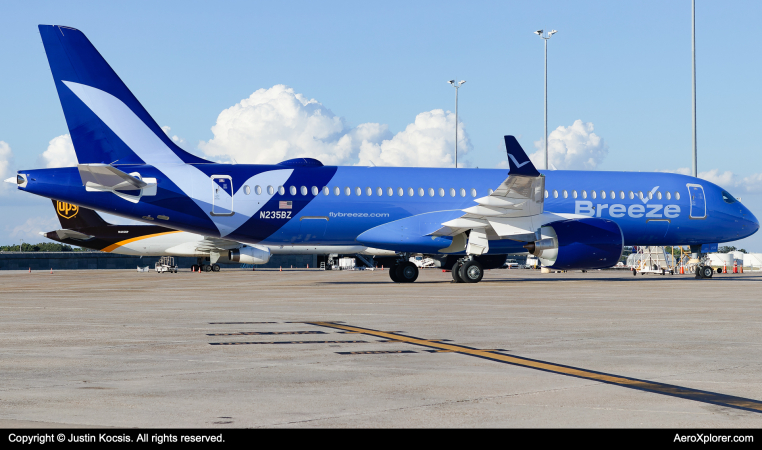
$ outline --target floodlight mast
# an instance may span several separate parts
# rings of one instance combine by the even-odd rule
[[[547,43],[552,35],[558,32],[557,30],[552,30],[545,35],[543,35],[544,31],[543,29],[533,32],[538,35],[543,39],[545,43],[544,48],[545,46],[545,111],[544,120],[545,124],[544,133],[545,131],[544,138],[545,144],[544,163],[545,161],[544,167],[547,171],[549,166],[548,161],[548,142],[547,119]]]
[[[459,167],[458,166],[457,151],[458,137],[458,91],[461,86],[467,81],[462,80],[456,84],[455,80],[449,80],[448,83],[452,85],[456,89],[455,110],[456,117],[455,126],[455,168]]]

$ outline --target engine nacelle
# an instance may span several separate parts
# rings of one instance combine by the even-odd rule
[[[542,227],[541,232],[544,238],[524,246],[532,254],[538,257],[543,266],[561,270],[590,269],[599,269],[614,266],[619,260],[622,254],[624,243],[623,234],[619,226],[611,220],[599,218],[583,218],[566,220],[552,223]]]
[[[228,250],[228,259],[232,262],[240,262],[246,264],[264,264],[268,262],[271,256],[269,248],[262,246],[247,246],[237,249]]]

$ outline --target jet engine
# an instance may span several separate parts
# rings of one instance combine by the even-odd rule
[[[271,256],[269,248],[262,246],[245,246],[238,249],[229,250],[228,257],[231,262],[240,262],[246,264],[264,264],[268,262]]]
[[[588,269],[598,269],[614,266],[619,260],[622,254],[624,243],[623,233],[618,225],[610,220],[599,218],[586,218],[560,221],[551,223],[541,228],[542,239],[528,244],[524,246],[530,253],[538,257],[543,266],[561,270]]]

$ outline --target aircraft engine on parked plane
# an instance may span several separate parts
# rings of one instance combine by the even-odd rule
[[[228,257],[231,262],[240,262],[246,264],[264,264],[268,262],[271,256],[269,248],[262,246],[246,246],[238,249],[229,250]]]
[[[619,226],[611,220],[598,218],[564,220],[551,223],[541,228],[542,239],[528,244],[524,246],[530,253],[538,257],[543,265],[549,268],[563,270],[608,268],[615,265],[621,257],[624,245],[623,234]]]

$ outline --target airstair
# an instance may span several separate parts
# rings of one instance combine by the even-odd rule
[[[637,246],[637,252],[628,257],[628,264],[633,272],[633,275],[651,273],[664,275],[668,273],[673,276],[677,269],[674,258],[666,252],[665,247],[661,246]]]

